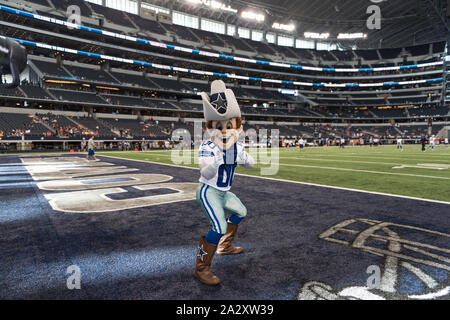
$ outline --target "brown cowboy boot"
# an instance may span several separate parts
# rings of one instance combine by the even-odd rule
[[[196,269],[194,275],[198,280],[207,285],[217,285],[220,283],[220,279],[212,273],[210,269],[211,263],[217,247],[213,245],[206,241],[205,237],[202,237],[199,244],[196,262]]]
[[[222,236],[218,245],[217,253],[221,255],[235,254],[239,254],[243,252],[243,248],[241,247],[236,247],[231,244],[234,238],[238,228],[238,226],[239,225],[228,222],[227,227],[227,233]]]

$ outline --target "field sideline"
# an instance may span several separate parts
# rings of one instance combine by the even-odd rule
[[[296,148],[286,149],[280,149],[279,158],[279,169],[277,174],[267,177],[310,183],[398,195],[450,202],[450,148],[439,146],[434,151],[430,149],[422,153],[419,145],[406,145],[403,152],[396,151],[395,146],[367,147],[348,147],[341,149],[336,147],[320,148],[308,148],[302,151]],[[147,161],[169,164],[173,164],[171,157],[171,151],[150,151],[148,152],[100,152],[96,154],[136,160]],[[236,172],[251,175],[261,176],[260,168],[269,165],[259,164],[250,171],[239,167]],[[181,164],[188,167],[197,167],[193,162],[192,156],[192,164]]]

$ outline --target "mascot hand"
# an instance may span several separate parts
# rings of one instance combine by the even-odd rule
[[[223,154],[221,150],[216,150],[214,158],[213,166],[216,168],[219,168],[224,162]]]
[[[248,161],[248,156],[249,156],[247,152],[246,152],[244,148],[243,148],[241,152],[238,155],[237,160],[238,164],[246,164]]]

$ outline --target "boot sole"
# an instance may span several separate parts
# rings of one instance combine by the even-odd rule
[[[239,252],[222,252],[216,251],[217,254],[222,255],[234,255],[243,253],[243,250]]]
[[[199,276],[198,277],[196,273],[192,274],[194,275],[194,277],[202,283],[209,286],[216,286],[220,284],[220,280],[216,283],[208,283],[203,280]]]

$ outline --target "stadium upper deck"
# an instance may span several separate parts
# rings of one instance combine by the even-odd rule
[[[396,49],[329,51],[291,48],[184,27],[151,20],[139,16],[81,1],[69,2],[80,6],[82,16],[81,22],[88,27],[68,28],[65,24],[68,1],[34,1],[18,8],[34,14],[14,10],[5,6],[0,7],[2,31],[6,36],[23,40],[31,53],[30,72],[32,83],[40,86],[22,86],[18,92],[3,92],[6,102],[13,97],[17,100],[34,99],[39,106],[49,101],[100,107],[118,106],[133,109],[178,112],[201,113],[201,109],[188,100],[197,99],[196,92],[208,90],[208,81],[226,76],[250,115],[336,118],[346,113],[341,107],[350,108],[347,118],[361,118],[383,118],[387,106],[432,107],[433,112],[423,111],[420,116],[431,114],[446,117],[449,111],[442,104],[444,93],[444,60],[445,42]],[[412,118],[411,114],[400,111],[392,114],[399,118]],[[291,95],[281,93],[279,89],[288,89]],[[370,108],[370,112],[361,112],[361,108]],[[303,111],[307,105],[313,112]],[[327,110],[323,106],[341,108]],[[159,100],[169,101],[161,106]],[[14,2],[7,3],[14,7]]]
[[[337,51],[298,49],[308,53],[292,57],[286,56],[293,48],[249,40],[247,45],[247,58],[227,54],[227,52],[240,52],[239,48],[223,40],[220,52],[208,49],[203,43],[203,38],[198,36],[190,42],[190,46],[180,47],[182,38],[174,36],[173,30],[183,30],[192,34],[209,34],[216,37],[224,36],[242,42],[247,39],[233,37],[205,31],[178,26],[174,24],[164,27],[162,23],[145,19],[151,24],[140,26],[134,22],[135,28],[131,29],[123,25],[125,20],[129,23],[144,19],[139,16],[90,4],[98,10],[105,10],[101,15],[113,19],[117,18],[118,14],[128,19],[112,20],[116,23],[105,27],[105,23],[100,23],[98,16],[92,13],[90,17],[80,20],[86,27],[81,27],[76,30],[72,28],[57,28],[59,34],[66,35],[80,34],[84,40],[90,40],[101,41],[107,39],[107,44],[124,44],[128,48],[141,48],[147,51],[168,53],[172,56],[186,54],[191,57],[209,59],[216,61],[221,60],[238,66],[243,63],[256,69],[261,68],[269,70],[273,68],[278,71],[282,68],[287,68],[289,72],[298,71],[304,76],[311,72],[313,76],[327,77],[327,74],[361,72],[387,72],[387,77],[400,69],[404,73],[413,69],[404,65],[410,65],[436,63],[442,65],[441,56],[445,49],[445,42],[395,49]],[[66,24],[67,19],[63,11],[59,12],[52,9],[48,9],[51,13],[35,9],[39,14],[31,14],[17,11],[5,6],[2,9],[2,21],[21,22],[18,24],[34,25],[39,29],[51,29],[55,30],[56,24]],[[276,55],[268,55],[266,60],[250,59],[248,57],[261,54],[260,44],[274,47]],[[151,38],[152,32],[157,32],[158,38]],[[43,23],[50,21],[46,17],[53,18],[52,23]],[[117,12],[113,17],[108,15]],[[18,28],[22,30],[31,30],[24,28]],[[135,39],[140,34],[142,38]],[[157,42],[152,40],[162,41],[163,43]],[[18,26],[13,24],[16,30]],[[177,45],[174,41],[179,41]]]

